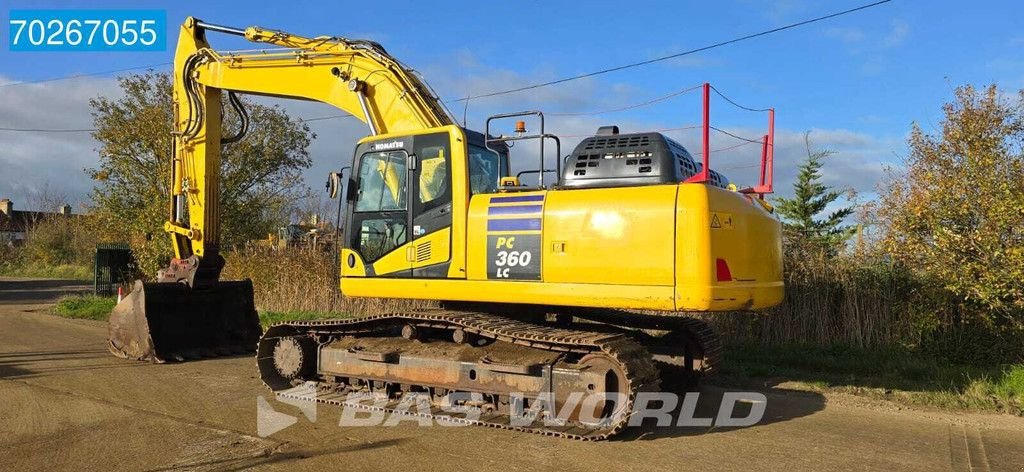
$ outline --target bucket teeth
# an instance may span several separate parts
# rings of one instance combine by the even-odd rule
[[[219,282],[211,287],[198,289],[177,283],[144,283],[137,280],[132,291],[115,307],[110,317],[108,328],[110,351],[119,357],[156,362],[192,360],[254,352],[262,332],[254,305],[252,281],[239,281]]]

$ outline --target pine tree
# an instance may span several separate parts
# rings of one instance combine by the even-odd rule
[[[853,207],[845,207],[822,216],[828,206],[840,198],[844,194],[821,183],[821,175],[822,161],[833,153],[827,150],[812,150],[808,133],[805,138],[807,150],[807,158],[799,168],[800,172],[794,185],[794,198],[778,198],[775,203],[777,212],[783,219],[788,242],[802,247],[809,244],[814,248],[820,248],[830,255],[836,254],[855,231],[855,227],[843,225],[843,221],[855,211]]]

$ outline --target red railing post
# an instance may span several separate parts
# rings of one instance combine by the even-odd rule
[[[710,93],[710,84],[705,82],[703,86],[703,140],[702,144],[703,160],[703,167],[701,177],[701,182],[707,182],[709,177],[710,155]]]
[[[709,110],[710,106],[710,83],[703,83],[703,105],[702,144],[702,171],[683,181],[686,183],[704,183],[709,180],[710,154],[710,114]]]
[[[769,108],[769,127],[767,139],[767,161],[766,165],[767,173],[766,181],[767,187],[765,193],[773,193],[773,188],[774,148],[774,139],[775,117],[775,112],[774,108]]]
[[[766,174],[768,158],[768,144],[769,138],[768,134],[763,136],[762,143],[762,154],[760,171],[760,175],[758,187],[759,191],[765,187],[766,179]]]

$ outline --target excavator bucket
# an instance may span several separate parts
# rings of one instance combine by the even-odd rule
[[[262,333],[259,320],[254,304],[254,294],[251,280],[238,281],[220,281],[209,287],[195,288],[179,283],[145,283],[136,280],[133,291],[115,307],[109,319],[109,350],[116,356],[138,360],[147,360],[158,363],[249,353],[254,352]]]

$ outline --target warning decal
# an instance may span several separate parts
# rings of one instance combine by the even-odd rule
[[[710,227],[714,229],[728,229],[730,230],[734,228],[733,216],[729,213],[717,212],[712,212],[711,216]]]

